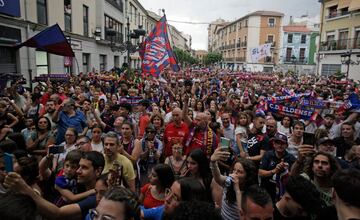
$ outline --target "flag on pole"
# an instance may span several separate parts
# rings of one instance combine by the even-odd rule
[[[45,29],[31,38],[22,43],[15,45],[16,48],[19,48],[23,46],[31,47],[36,48],[40,50],[45,51],[49,53],[67,57],[73,57],[75,56],[73,51],[69,43],[65,37],[61,29],[58,24],[56,24],[52,26]]]
[[[172,70],[176,72],[180,70],[173,52],[168,38],[166,18],[165,15],[157,22],[156,26],[149,35],[144,42],[140,51],[140,55],[142,59],[142,69],[143,73],[151,75],[155,77],[159,77],[160,73],[163,69],[169,65],[172,69]]]

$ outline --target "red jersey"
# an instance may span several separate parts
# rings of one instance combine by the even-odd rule
[[[180,126],[176,126],[174,122],[170,122],[166,127],[164,131],[164,151],[165,157],[171,156],[172,154],[172,146],[175,142],[179,142],[180,141],[183,145],[184,147],[189,131],[189,129],[186,123],[182,122],[181,122]]]

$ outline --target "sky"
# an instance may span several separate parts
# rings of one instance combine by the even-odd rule
[[[184,33],[192,36],[192,49],[198,50],[200,49],[207,50],[207,30],[208,24],[187,24],[171,21],[200,22],[209,23],[219,18],[221,18],[227,21],[233,21],[249,13],[259,10],[268,10],[281,12],[285,14],[284,20],[283,24],[287,24],[290,16],[297,17],[304,15],[312,17],[316,16],[320,14],[320,3],[316,0],[179,0],[139,0],[145,9],[152,11],[158,14],[159,9],[165,9],[166,16],[169,24],[171,24]]]

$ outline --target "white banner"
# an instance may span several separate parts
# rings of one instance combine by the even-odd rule
[[[261,59],[267,56],[271,56],[271,51],[270,51],[272,43],[269,43],[261,45],[259,47],[253,48],[251,50],[251,58],[253,63],[256,63]]]

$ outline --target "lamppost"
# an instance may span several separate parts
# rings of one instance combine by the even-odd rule
[[[359,65],[360,63],[360,54],[355,55],[357,56],[357,60],[355,61],[351,60],[351,55],[353,54],[351,50],[347,51],[346,53],[342,54],[341,55],[341,63],[347,65],[346,78],[348,81],[349,71],[350,65]]]
[[[292,55],[291,59],[294,65],[294,73],[297,75],[296,63],[297,59],[295,56],[296,55]]]
[[[144,36],[146,35],[146,31],[142,29],[142,25],[138,25],[138,29],[134,29],[133,31],[130,31],[130,26],[129,17],[127,17],[127,24],[126,42],[117,45],[114,39],[116,36],[118,32],[111,28],[106,30],[106,34],[110,37],[110,44],[111,50],[114,52],[119,50],[122,55],[126,50],[127,52],[127,58],[128,68],[131,68],[131,59],[130,54],[133,53],[137,52],[140,48],[140,43],[136,45],[137,44],[132,44],[131,39],[138,39],[141,37],[139,36]]]

